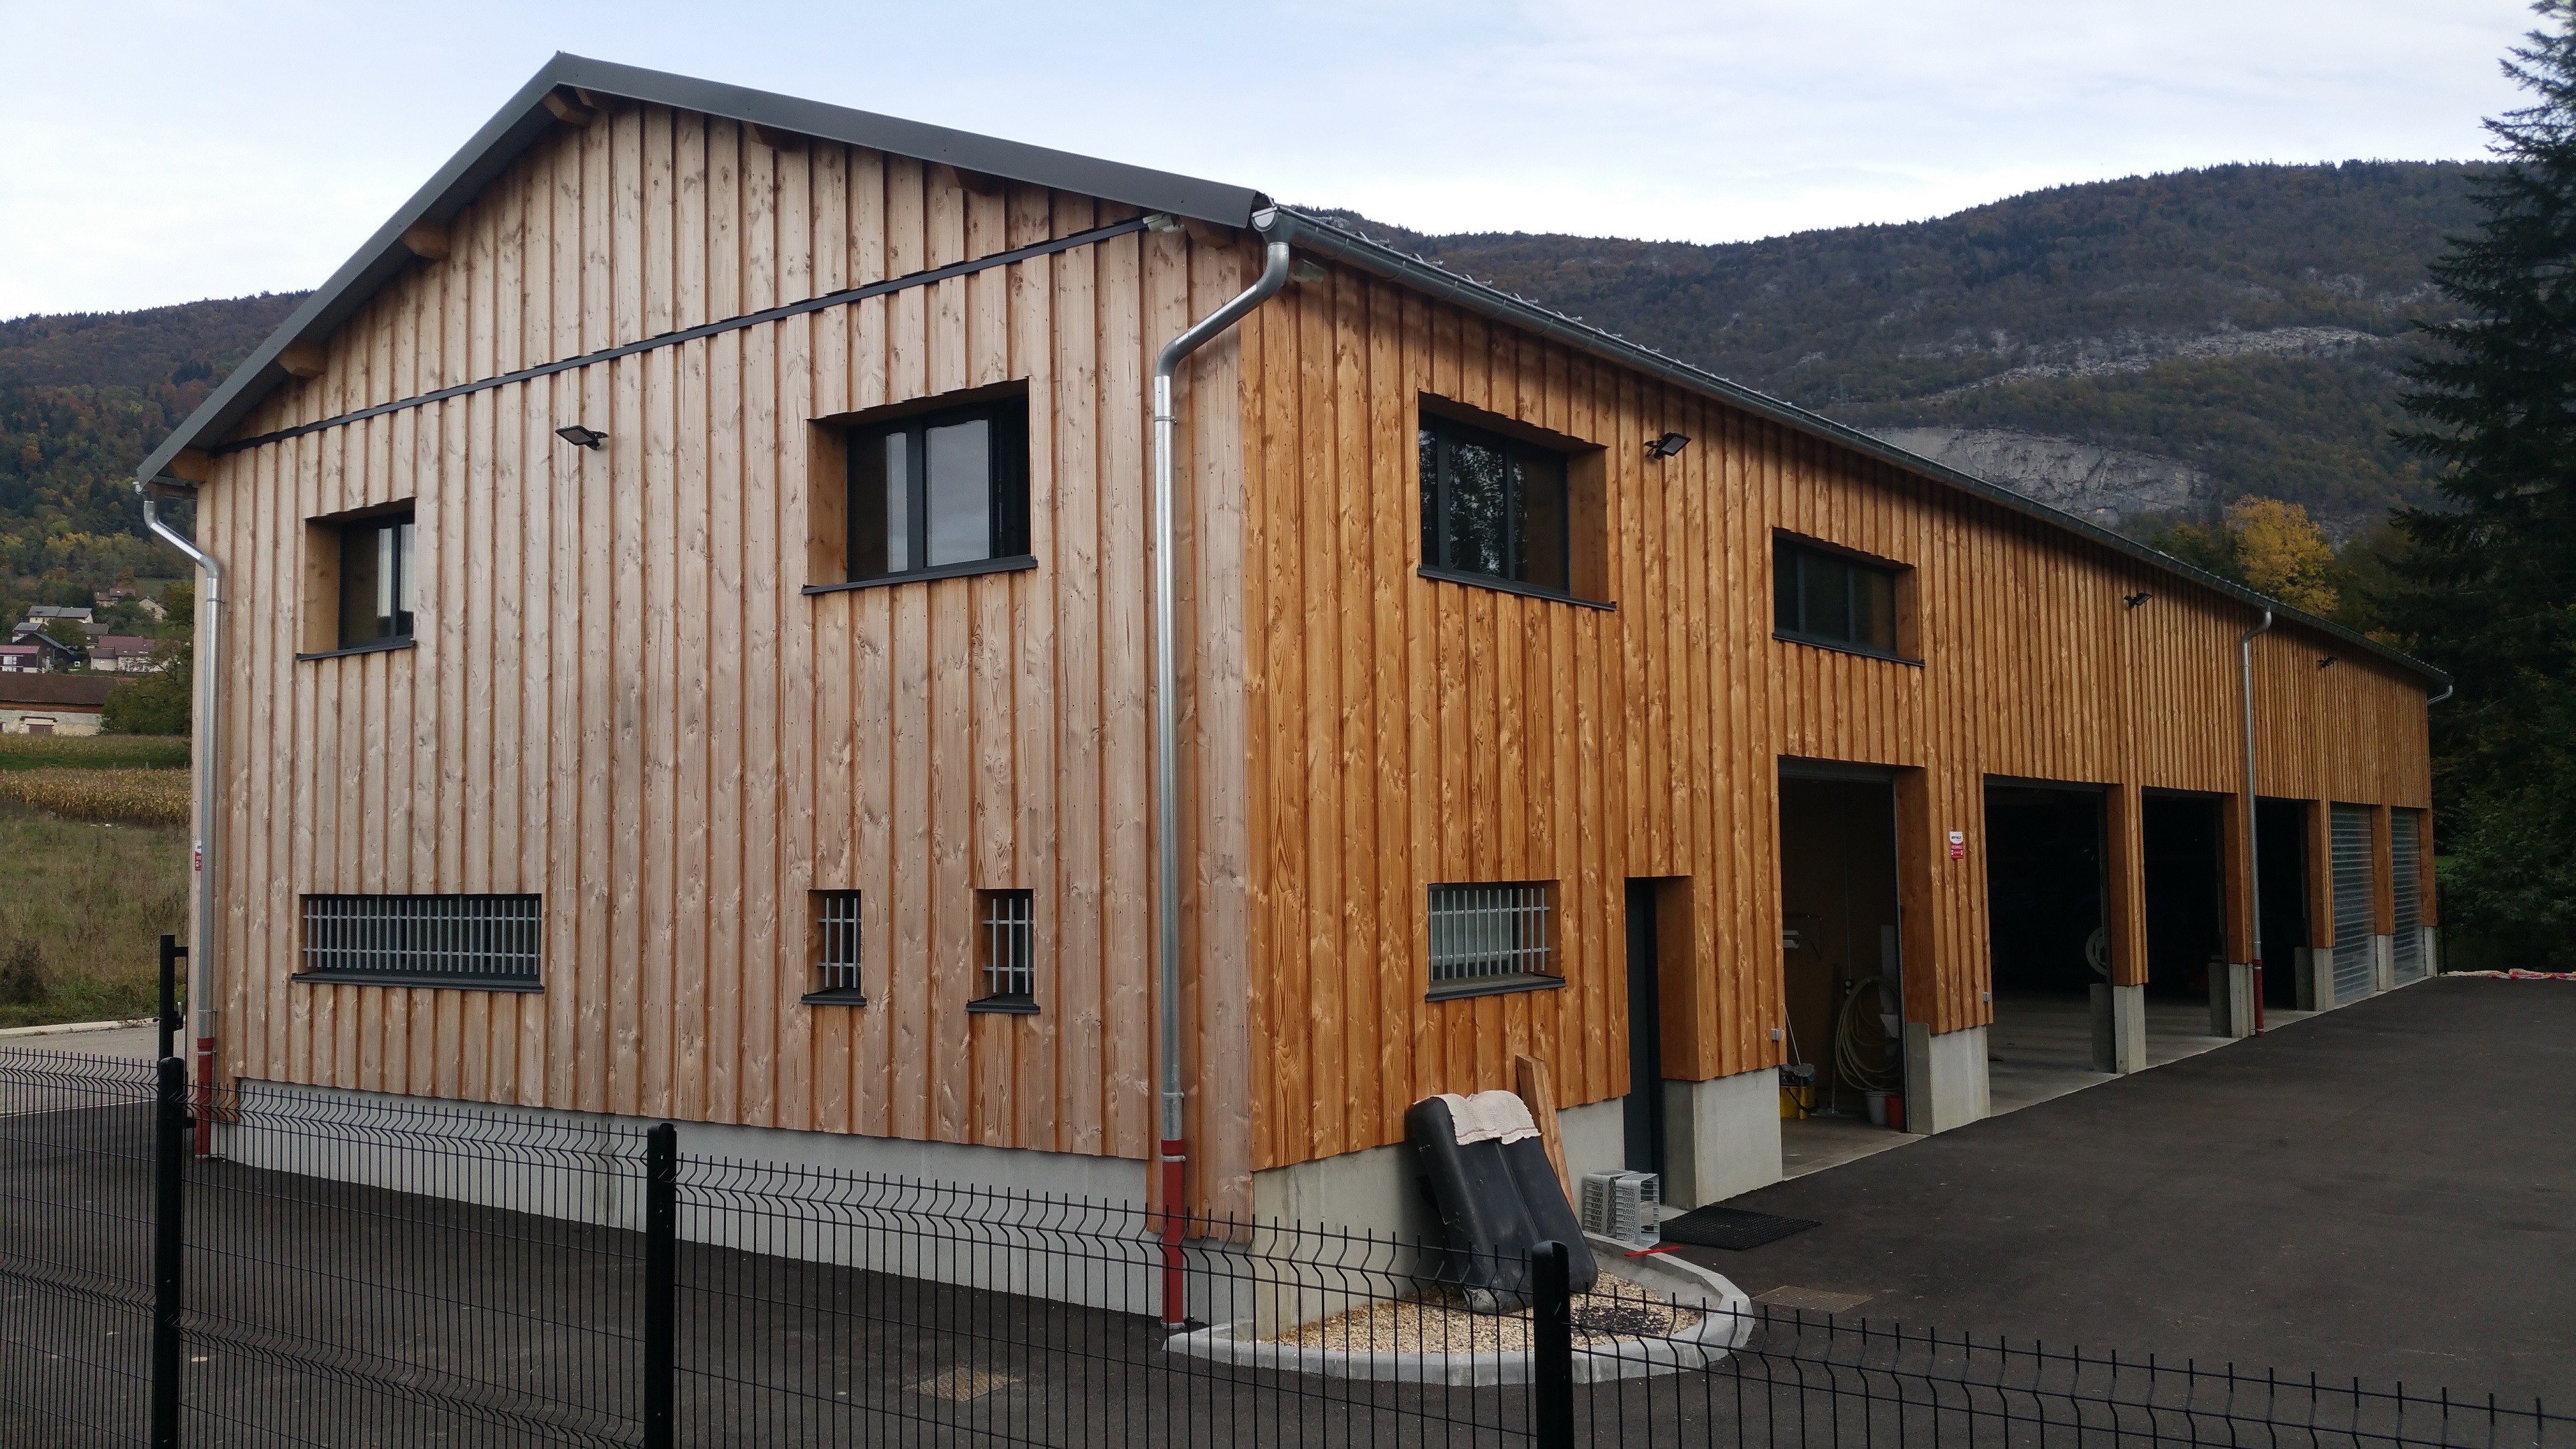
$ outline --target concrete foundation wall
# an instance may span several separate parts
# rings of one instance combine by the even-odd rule
[[[1982,1026],[1935,1035],[1924,1022],[1905,1022],[1907,1085],[1907,1129],[1918,1134],[1945,1131],[1991,1116],[1991,1097],[1987,1066],[1987,1028]]]
[[[1688,1208],[1718,1201],[1781,1180],[1782,1151],[1777,1071],[1766,1068],[1708,1081],[1666,1081],[1667,1169],[1663,1199],[1669,1207]]]

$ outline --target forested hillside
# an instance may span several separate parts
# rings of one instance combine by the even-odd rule
[[[1348,224],[1702,366],[2111,523],[2149,513],[2207,518],[2248,493],[2303,504],[2338,537],[2362,531],[2392,503],[2431,497],[2422,464],[2389,445],[2399,362],[2414,324],[2450,315],[2424,275],[2444,236],[2471,227],[2462,163],[2349,163],[2338,166],[2239,166],[2058,188],[1918,224],[1837,229],[1717,247],[1555,235],[1416,235],[1341,213]],[[0,600],[98,586],[127,570],[167,571],[168,558],[141,538],[130,470],[300,299],[280,294],[124,313],[0,321]]]
[[[136,463],[210,393],[230,368],[278,324],[300,297],[264,295],[115,314],[32,317],[0,322],[0,596],[16,602],[39,601],[49,590],[69,595],[110,582],[126,571],[175,573],[168,550],[144,540],[130,480]]]
[[[2208,513],[2249,492],[2303,503],[2338,533],[2353,532],[2395,502],[2430,498],[2421,464],[2388,444],[2400,361],[2415,323],[2452,315],[2424,272],[2445,236],[2471,228],[2464,163],[2348,163],[2336,166],[2231,166],[2034,192],[1930,222],[1812,232],[1751,243],[1709,246],[1531,234],[1422,236],[1341,213],[1348,225],[1751,386],[1977,467],[2064,505],[2121,516],[2145,507]],[[2144,498],[2120,480],[2155,466],[2181,484]],[[2027,447],[2033,437],[2079,446]]]

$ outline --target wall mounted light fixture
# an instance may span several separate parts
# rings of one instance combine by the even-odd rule
[[[2125,596],[2124,603],[2128,609],[2134,609],[2151,600],[2153,596],[2150,592],[2142,590],[2136,593]]]
[[[2317,667],[2321,670],[2331,666],[2339,662],[2339,656],[2329,655],[2320,657],[2317,662]]]
[[[1660,459],[1668,459],[1681,453],[1692,441],[1688,436],[1676,431],[1668,431],[1647,444],[1646,450],[1649,457]]]
[[[554,430],[557,436],[578,447],[597,449],[608,438],[607,434],[579,424],[570,424]]]

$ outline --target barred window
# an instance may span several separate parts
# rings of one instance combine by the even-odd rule
[[[1429,994],[1434,997],[1558,985],[1550,925],[1554,888],[1547,882],[1432,884],[1428,899]]]
[[[302,980],[532,991],[540,989],[542,906],[538,895],[311,895],[303,898]]]
[[[1032,892],[1025,890],[987,890],[977,892],[978,958],[985,994],[969,1006],[984,1010],[1034,1012],[1034,928]]]
[[[837,1004],[864,1005],[861,974],[862,950],[861,893],[855,890],[818,890],[810,892],[812,929],[811,946],[818,979],[818,987],[802,999],[809,1004]]]

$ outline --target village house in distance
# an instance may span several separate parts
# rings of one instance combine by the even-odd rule
[[[201,738],[206,1066],[219,1078],[683,1121],[702,1151],[1161,1202],[1207,1211],[1388,1227],[1420,1220],[1401,1119],[1421,1096],[1513,1086],[1523,1056],[1550,1078],[1570,1167],[1660,1169],[1671,1202],[1716,1200],[1781,1176],[1785,1144],[1820,1121],[1944,1131],[1988,1113],[1992,1045],[2017,1011],[2069,1011],[2112,1071],[2145,1066],[2161,1003],[2240,1035],[2258,1010],[2320,1010],[2429,970],[2428,704],[2448,683],[2423,664],[2010,493],[1387,248],[1255,191],[568,55],[551,62],[143,466],[149,490],[193,492],[206,559],[198,660],[220,738]],[[1156,512],[1157,358],[1171,373],[1171,514]]]

